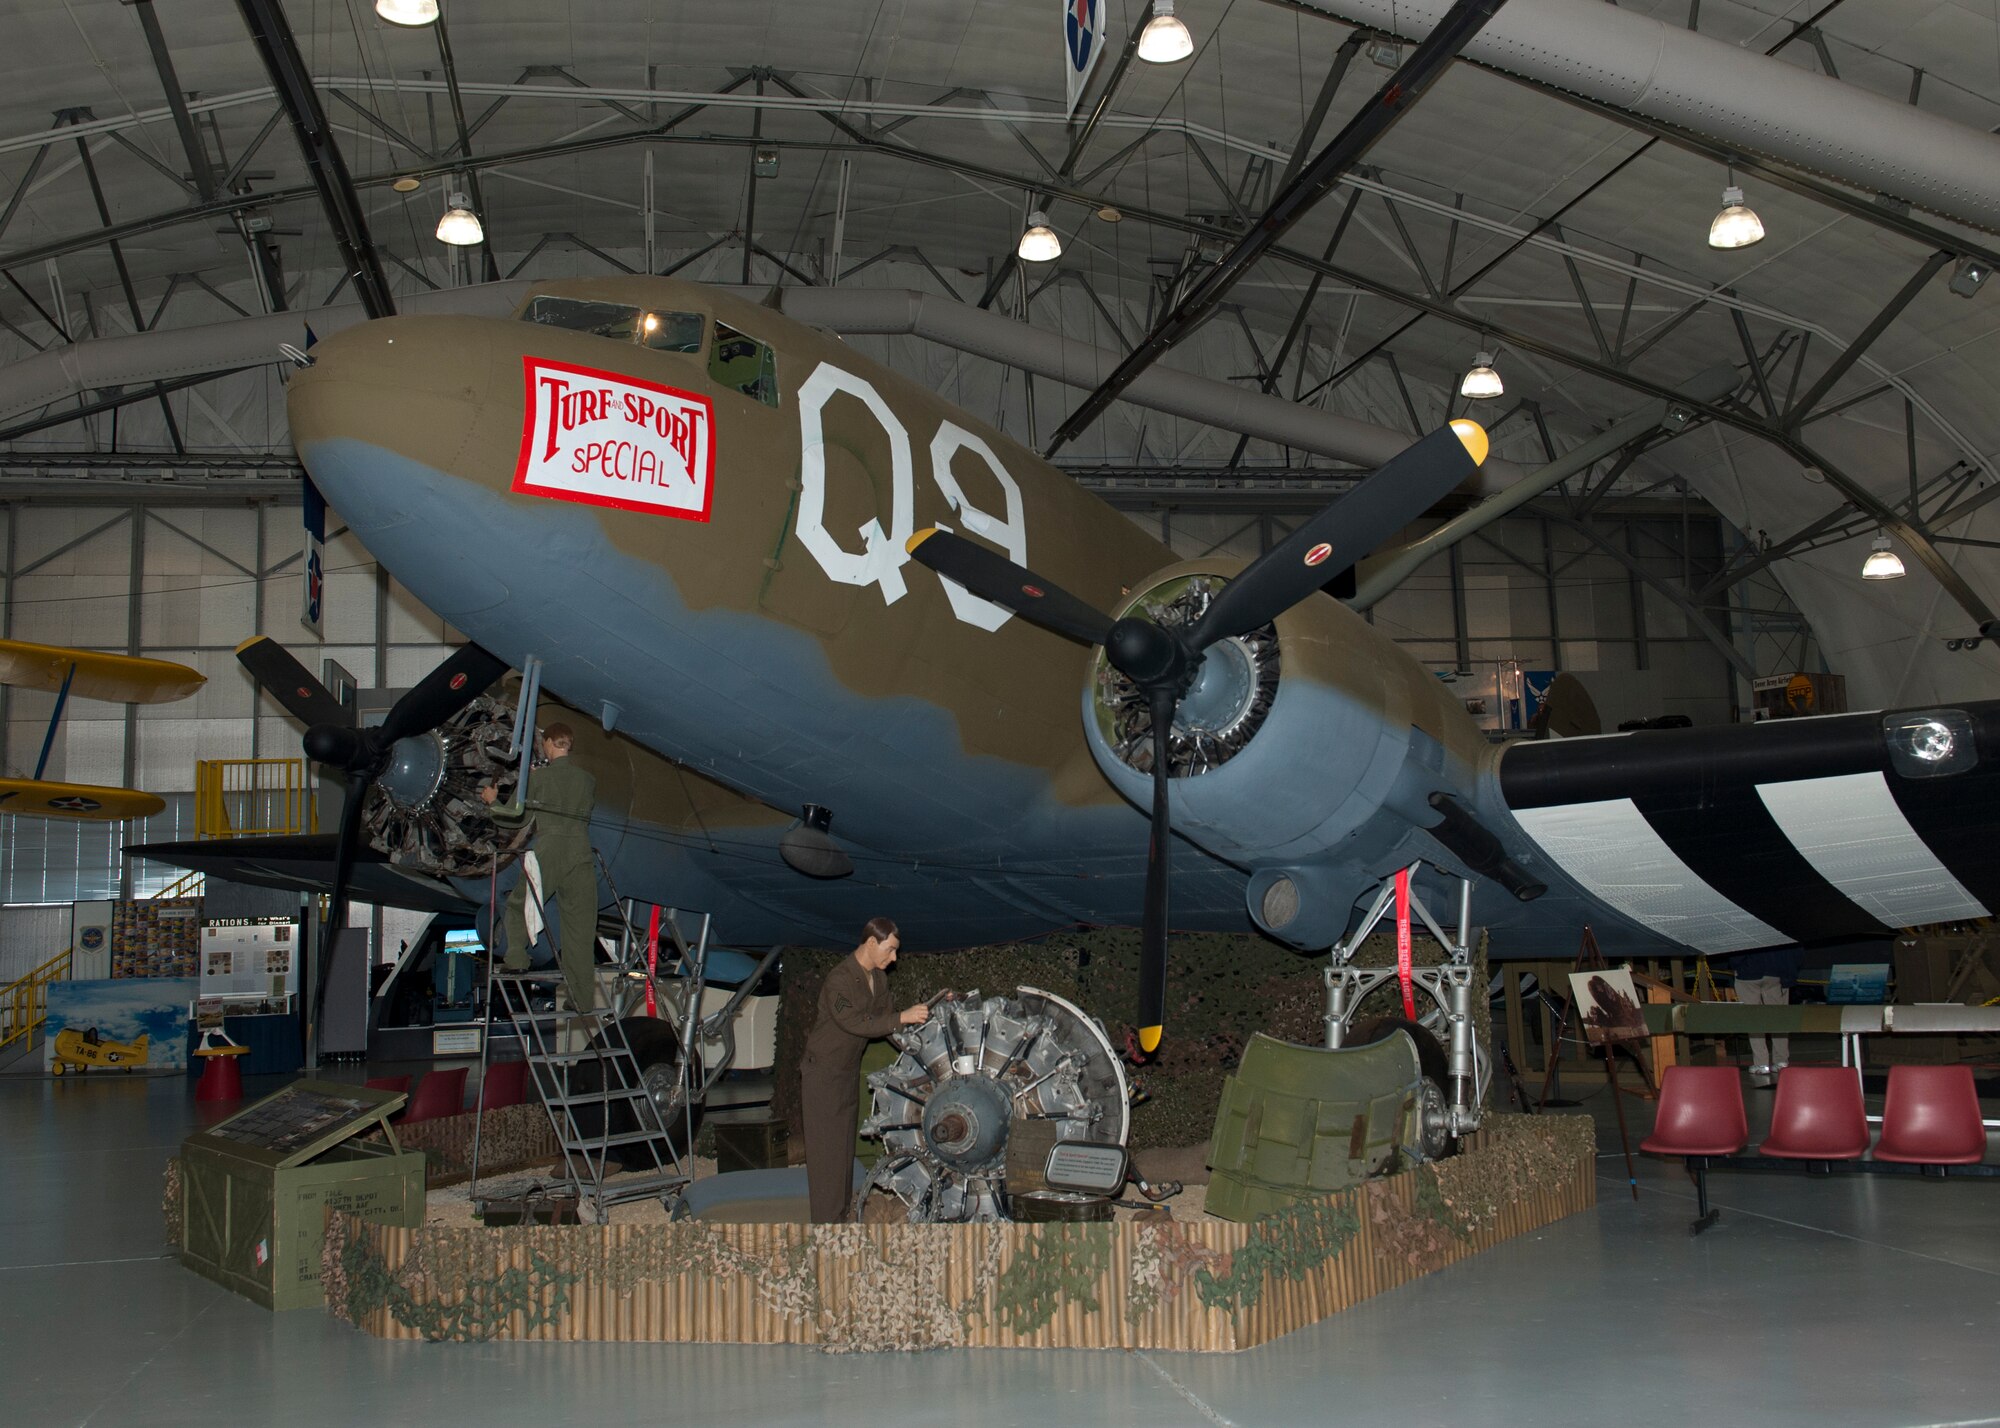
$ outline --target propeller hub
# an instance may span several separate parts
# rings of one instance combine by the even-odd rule
[[[1114,623],[1105,642],[1105,653],[1111,664],[1143,689],[1174,682],[1185,673],[1188,663],[1187,650],[1178,636],[1150,620],[1129,616]]]
[[[315,724],[304,735],[303,745],[306,755],[316,762],[340,769],[348,769],[356,762],[363,749],[363,741],[359,731],[353,727],[333,724]]]

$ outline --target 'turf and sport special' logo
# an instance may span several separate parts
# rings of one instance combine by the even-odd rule
[[[525,358],[526,401],[521,448],[512,490],[541,496],[706,522],[710,515],[714,461],[712,404],[706,397],[610,372],[529,357]]]

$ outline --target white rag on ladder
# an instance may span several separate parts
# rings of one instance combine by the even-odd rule
[[[537,856],[531,849],[522,856],[522,869],[528,888],[524,909],[527,944],[531,947],[541,938],[545,924],[543,909],[545,896]]]

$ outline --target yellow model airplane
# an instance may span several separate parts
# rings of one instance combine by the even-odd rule
[[[163,703],[190,697],[206,683],[205,676],[191,668],[174,662],[0,638],[0,685],[54,692],[57,696],[33,778],[0,777],[0,813],[105,821],[146,817],[164,810],[162,798],[134,789],[66,783],[43,778],[61,718],[71,695],[117,703]]]

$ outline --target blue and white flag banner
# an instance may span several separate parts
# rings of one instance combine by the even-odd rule
[[[1066,95],[1066,114],[1073,116],[1087,87],[1104,45],[1104,0],[1062,0],[1064,12]]]

